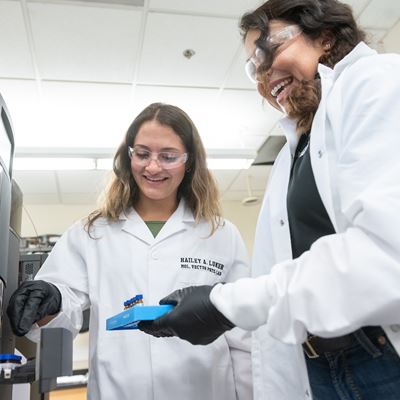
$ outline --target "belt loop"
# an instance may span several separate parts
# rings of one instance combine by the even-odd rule
[[[367,353],[368,353],[374,358],[376,358],[382,355],[382,351],[372,342],[370,338],[366,332],[363,328],[361,328],[353,333],[358,342],[364,349]]]

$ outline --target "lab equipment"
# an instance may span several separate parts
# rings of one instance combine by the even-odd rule
[[[5,312],[11,295],[22,281],[32,279],[36,271],[33,267],[21,270],[20,243],[23,198],[21,190],[12,178],[13,173],[14,139],[11,119],[5,103],[0,94],[0,400],[9,400],[13,399],[13,384],[30,383],[30,400],[48,399],[48,392],[56,386],[56,380],[59,375],[72,375],[72,333],[63,328],[42,329],[40,349],[36,349],[36,345],[24,338],[16,338],[13,334],[10,324]],[[19,355],[15,354],[18,350]]]

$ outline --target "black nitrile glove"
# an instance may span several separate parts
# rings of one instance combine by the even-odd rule
[[[26,334],[31,328],[34,323],[39,320],[48,315],[53,315],[59,312],[61,307],[61,295],[57,287],[45,281],[37,280],[23,282],[19,288],[12,294],[7,309],[7,314],[10,320],[12,329],[15,335],[22,336]]]
[[[211,343],[226,331],[231,329],[235,326],[219,312],[211,302],[209,296],[213,286],[192,286],[177,290],[161,300],[159,304],[170,304],[175,305],[173,310],[161,317],[153,321],[143,321],[139,323],[139,329],[156,337],[164,337],[177,336],[182,339],[186,340],[193,344],[198,344],[205,345]]]

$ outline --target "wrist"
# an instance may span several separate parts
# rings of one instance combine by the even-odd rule
[[[46,316],[37,321],[36,322],[39,327],[41,327],[45,325],[55,318],[58,314],[57,312],[57,314],[49,315]]]
[[[268,319],[268,315],[271,302],[270,290],[268,290],[269,283],[269,276],[266,275],[258,278],[243,278],[233,283],[221,284],[216,285],[210,293],[210,301],[221,314],[235,325],[246,330],[253,330],[266,323]]]

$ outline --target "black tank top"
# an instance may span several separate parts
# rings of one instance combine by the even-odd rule
[[[309,250],[314,241],[323,236],[336,233],[318,192],[311,165],[309,146],[309,134],[303,134],[300,138],[295,153],[290,175],[287,198],[287,207],[293,258],[297,258],[304,252]]]

